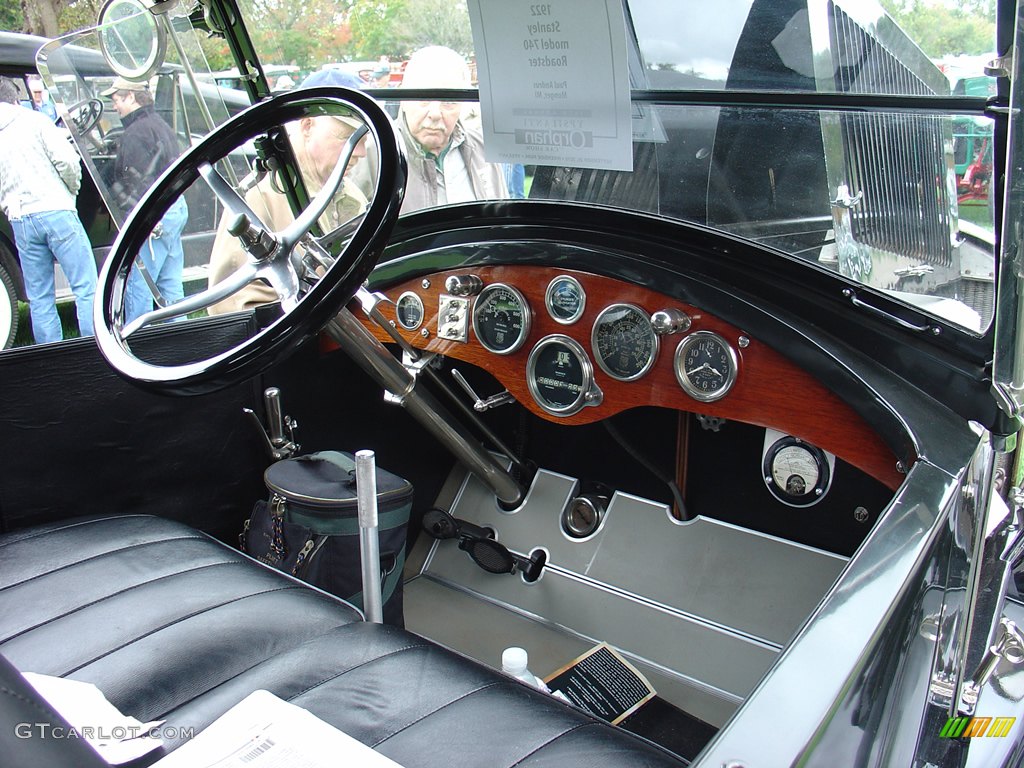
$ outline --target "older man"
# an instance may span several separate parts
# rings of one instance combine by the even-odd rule
[[[409,167],[409,177],[402,211],[407,212],[428,207],[484,199],[502,199],[508,196],[502,167],[485,161],[482,134],[477,126],[464,118],[464,104],[454,101],[429,100],[425,101],[402,101],[398,116],[398,126],[406,145]],[[431,46],[419,50],[412,55],[406,66],[401,87],[421,89],[439,88],[462,89],[471,87],[470,72],[465,59],[453,50],[440,46]]]
[[[338,163],[342,151],[351,136],[362,124],[356,119],[333,115],[305,117],[288,125],[292,147],[307,191],[311,198],[318,193]],[[272,177],[266,176],[245,194],[245,200],[266,226],[278,231],[294,220],[289,202]],[[227,231],[228,219],[227,215],[221,220],[211,254],[209,281],[211,287],[222,281],[243,265],[248,257],[239,240]],[[354,185],[344,181],[333,201],[319,221],[326,231],[332,230],[363,212],[368,204],[365,195]],[[249,308],[278,300],[278,296],[270,286],[260,281],[249,285],[210,308],[210,314],[220,314]],[[335,86],[359,88],[358,79],[336,70],[322,70],[309,75],[298,87]],[[359,142],[352,154],[346,175],[366,153],[365,140]]]

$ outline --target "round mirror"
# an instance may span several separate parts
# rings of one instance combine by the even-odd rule
[[[163,62],[166,49],[166,30],[139,0],[106,0],[100,12],[98,22],[98,37],[101,50],[105,60],[117,75],[129,80],[137,81],[146,80],[154,74]]]

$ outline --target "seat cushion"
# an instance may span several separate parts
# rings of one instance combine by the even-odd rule
[[[360,613],[345,602],[262,565],[191,528],[154,517],[135,515],[73,521],[0,536],[0,652],[19,670],[69,677],[96,684],[117,708],[144,721],[162,719],[179,732],[199,731],[256,689],[265,689],[312,712],[322,719],[405,766],[620,765],[681,765],[680,758],[405,630],[363,622]],[[23,740],[11,748],[21,751],[33,748]]]

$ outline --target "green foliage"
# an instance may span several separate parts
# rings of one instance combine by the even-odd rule
[[[20,0],[0,0],[0,29],[8,31],[13,31],[18,32],[23,31],[25,22]]]
[[[995,44],[995,0],[962,0],[954,5],[932,0],[882,0],[882,4],[911,39],[915,41],[928,56],[938,58],[948,55],[979,55],[993,52]]]
[[[427,45],[445,45],[469,57],[474,50],[468,12],[464,3],[459,0],[354,0],[348,17],[352,38],[352,58],[372,60],[384,55],[392,59],[406,59],[417,49]]]

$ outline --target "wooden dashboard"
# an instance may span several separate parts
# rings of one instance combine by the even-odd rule
[[[600,420],[637,406],[657,406],[773,428],[812,443],[867,473],[894,491],[903,480],[894,454],[857,413],[809,374],[757,339],[756,329],[739,329],[699,309],[645,288],[595,274],[542,266],[489,266],[425,275],[385,290],[390,303],[381,303],[381,311],[411,346],[484,368],[503,384],[519,403],[539,417],[558,423],[581,424]],[[539,404],[528,383],[528,360],[538,341],[552,335],[572,339],[592,362],[597,357],[591,340],[595,321],[603,310],[614,304],[631,304],[649,315],[662,310],[678,311],[690,319],[688,329],[658,336],[653,362],[647,371],[633,380],[618,380],[594,363],[592,378],[602,394],[599,404],[567,415],[554,415]],[[470,273],[482,280],[485,287],[498,282],[515,288],[525,301],[529,328],[522,345],[507,354],[496,354],[483,346],[469,321],[465,342],[439,337],[439,309],[447,278],[454,274],[467,277]],[[701,402],[685,392],[677,375],[676,350],[687,336],[708,330],[728,342],[735,355],[735,380],[726,394],[711,402]],[[553,280],[561,276],[573,277],[586,293],[581,315],[571,323],[557,322],[546,305],[546,293]],[[407,291],[422,300],[422,322],[409,330],[397,324],[395,302]],[[378,340],[392,342],[387,333],[357,312]],[[467,297],[471,314],[475,299]]]

